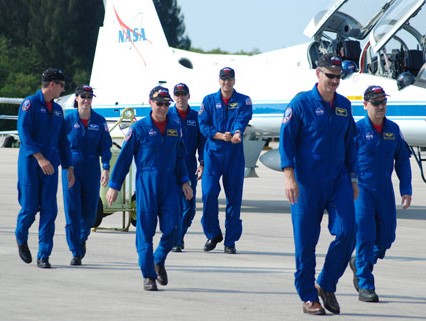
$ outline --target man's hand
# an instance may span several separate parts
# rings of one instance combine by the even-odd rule
[[[402,195],[401,206],[402,204],[403,209],[407,209],[411,204],[412,196],[410,195],[404,194],[406,195]]]
[[[226,142],[230,142],[233,136],[232,135],[230,132],[227,132],[223,133],[223,140]]]
[[[231,142],[234,144],[241,143],[242,139],[241,138],[241,134],[240,132],[236,132],[236,134],[235,132],[231,139]]]
[[[118,193],[119,191],[115,189],[111,188],[109,188],[107,192],[105,197],[107,202],[108,206],[111,206],[113,202],[117,199]]]
[[[284,186],[285,194],[287,198],[292,205],[296,203],[299,196],[299,188],[294,176],[294,169],[290,167],[284,169]]]
[[[353,195],[354,200],[356,200],[359,194],[358,183],[356,181],[352,181]]]
[[[193,192],[192,188],[189,183],[190,182],[185,182],[182,186],[182,190],[187,200],[191,200],[193,197]]]
[[[101,176],[101,185],[102,187],[106,187],[108,183],[109,179],[109,170],[103,170]]]
[[[67,171],[68,187],[69,188],[70,188],[74,185],[75,181],[74,168],[71,166],[70,166]]]
[[[195,173],[197,176],[197,180],[199,180],[203,177],[202,176],[204,169],[204,165],[199,165]]]
[[[55,171],[54,168],[48,159],[45,158],[41,152],[33,154],[33,157],[37,159],[38,164],[42,170],[42,172],[46,175],[53,175]]]

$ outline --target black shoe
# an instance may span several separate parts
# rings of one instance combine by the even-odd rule
[[[51,268],[51,264],[49,263],[49,259],[47,258],[43,258],[41,259],[37,259],[37,267],[42,268]]]
[[[155,264],[155,270],[157,274],[157,279],[158,283],[164,286],[168,284],[168,278],[166,270],[164,266],[157,264]]]
[[[174,246],[171,251],[174,252],[182,252],[183,248],[181,245],[177,245],[179,246]]]
[[[70,265],[74,266],[78,266],[82,265],[82,258],[77,256],[74,256],[71,261],[70,264]]]
[[[29,249],[28,245],[26,242],[21,245],[18,245],[19,255],[22,260],[26,263],[28,263],[28,264],[32,262],[32,258],[31,253]]]
[[[359,301],[368,302],[379,302],[379,298],[375,292],[375,290],[361,289],[359,291]]]
[[[207,241],[204,246],[204,251],[210,251],[214,249],[215,249],[216,245],[221,242],[223,241],[223,236],[221,235],[218,236],[208,240]]]
[[[235,247],[231,247],[225,246],[224,249],[224,253],[229,254],[236,254],[236,249]]]
[[[156,291],[158,290],[156,282],[156,280],[152,278],[147,278],[145,279],[144,280],[144,290],[149,291]]]
[[[340,312],[340,307],[338,303],[334,293],[332,292],[327,292],[323,290],[320,286],[316,284],[315,286],[318,292],[318,294],[321,298],[323,302],[324,307],[329,311],[335,314],[339,314]]]
[[[359,292],[359,284],[358,279],[356,275],[356,257],[354,256],[352,256],[349,262],[349,265],[351,269],[353,272],[353,284],[357,292]]]
[[[83,244],[81,246],[82,250],[82,254],[81,258],[84,258],[86,253],[86,241],[85,241],[81,243]]]

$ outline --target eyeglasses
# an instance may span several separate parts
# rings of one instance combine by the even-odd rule
[[[178,92],[178,93],[173,94],[178,97],[181,96],[186,96],[187,94],[182,92]]]
[[[65,85],[65,84],[66,83],[55,81],[54,83],[61,86],[63,89]]]
[[[83,99],[92,99],[93,97],[93,95],[87,94],[83,95],[85,94],[79,96]]]
[[[330,73],[327,73],[321,69],[319,70],[329,79],[341,79],[341,74],[338,75]]]
[[[370,101],[369,101],[373,106],[377,107],[381,105],[386,106],[387,104],[387,100],[386,98],[382,100]]]
[[[170,106],[170,102],[160,102],[156,101],[156,105],[159,107],[165,106],[168,107]]]

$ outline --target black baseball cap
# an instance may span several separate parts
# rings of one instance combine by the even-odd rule
[[[341,58],[333,54],[327,53],[323,55],[318,59],[317,67],[323,67],[328,69],[331,70],[341,71],[342,69],[342,62]]]
[[[169,91],[167,88],[160,86],[155,86],[151,91],[149,95],[149,97],[151,100],[158,101],[165,100],[169,101],[173,101],[169,93]]]
[[[96,97],[93,92],[93,88],[91,86],[87,85],[81,85],[76,88],[75,93],[76,96],[84,94],[89,94]]]
[[[174,86],[173,94],[180,93],[184,93],[186,95],[190,94],[189,93],[189,89],[187,85],[183,83],[179,83]]]
[[[53,81],[65,81],[66,79],[66,78],[63,71],[61,69],[57,68],[49,68],[45,70],[42,75],[42,81],[48,82]]]
[[[364,93],[364,101],[376,100],[378,98],[383,98],[390,95],[387,95],[382,87],[376,85],[372,85],[367,88]]]
[[[225,67],[221,69],[219,74],[219,78],[223,79],[230,78],[235,78],[235,73],[234,69],[233,69],[229,67]]]

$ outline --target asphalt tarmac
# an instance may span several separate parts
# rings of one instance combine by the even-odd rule
[[[166,263],[169,279],[168,286],[159,286],[159,292],[143,291],[143,281],[137,262],[134,226],[127,233],[111,229],[101,229],[92,233],[87,243],[87,253],[82,266],[70,267],[71,254],[66,243],[64,227],[65,223],[61,187],[58,192],[59,213],[57,218],[53,252],[50,258],[53,269],[39,269],[35,263],[26,264],[19,258],[14,232],[18,210],[16,181],[18,149],[0,148],[0,203],[2,207],[0,218],[0,320],[45,320],[127,320],[215,321],[220,320],[245,321],[257,320],[274,321],[328,318],[335,320],[426,320],[426,184],[421,180],[418,169],[413,162],[414,192],[412,207],[403,211],[398,204],[398,220],[397,239],[384,260],[379,261],[375,268],[376,290],[380,298],[380,303],[360,303],[352,283],[352,271],[348,268],[338,284],[336,295],[341,307],[341,315],[312,316],[302,313],[302,304],[294,288],[294,250],[289,205],[283,194],[283,175],[259,165],[257,178],[245,179],[242,214],[243,224],[243,235],[237,245],[238,255],[223,254],[223,242],[210,254],[202,251],[205,240],[200,223],[201,213],[200,188],[197,197],[197,214],[185,240],[185,250],[181,253],[170,253]],[[328,245],[331,239],[327,229],[327,215],[324,216],[320,241],[317,247],[317,271],[321,268]],[[120,228],[122,224],[122,213],[116,213],[103,219],[102,227]],[[30,230],[29,245],[34,259],[37,253],[38,218]],[[220,219],[223,227],[225,201],[221,194],[220,203]]]

